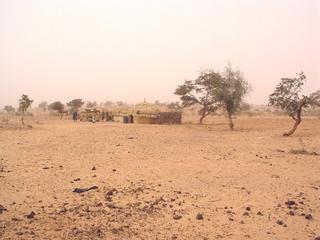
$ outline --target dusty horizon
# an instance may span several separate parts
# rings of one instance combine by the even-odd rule
[[[304,93],[310,93],[320,89],[320,46],[320,2],[315,0],[305,1],[244,1],[240,3],[236,1],[164,1],[159,2],[143,1],[94,1],[20,1],[0,1],[0,107],[7,105],[17,106],[20,96],[27,93],[34,101],[33,108],[43,101],[52,102],[58,100],[64,103],[74,98],[82,98],[87,101],[104,102],[108,100],[135,103],[141,102],[145,98],[149,103],[158,100],[162,102],[178,101],[178,97],[173,94],[176,87],[186,79],[195,79],[201,68],[208,67],[221,71],[229,61],[243,72],[245,77],[253,85],[253,90],[246,101],[251,104],[267,104],[268,96],[282,77],[295,77],[303,70],[307,77]]]

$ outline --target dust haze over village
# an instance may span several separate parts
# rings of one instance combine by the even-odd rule
[[[135,1],[35,0],[26,1],[2,0],[0,6],[0,239],[273,239],[295,239],[320,240],[320,43],[320,2],[315,0],[243,1],[176,0],[155,1],[139,0]]]

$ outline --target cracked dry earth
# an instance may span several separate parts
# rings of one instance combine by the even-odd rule
[[[320,239],[320,155],[320,136],[319,119],[305,119],[295,135],[286,139],[280,135],[292,125],[284,118],[240,118],[235,120],[236,131],[230,132],[224,118],[210,118],[209,124],[201,126],[194,124],[176,126],[100,123],[95,124],[66,121],[47,120],[27,130],[0,129],[0,239],[274,239],[304,239],[311,240]],[[306,150],[314,154],[293,154],[291,149],[300,149],[302,141]]]

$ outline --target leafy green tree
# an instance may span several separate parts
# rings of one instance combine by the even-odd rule
[[[51,103],[48,107],[50,110],[55,111],[58,113],[58,117],[59,115],[61,119],[62,119],[64,111],[64,103],[63,105],[60,101],[56,101],[52,103]]]
[[[320,90],[308,96],[301,95],[302,88],[305,82],[306,77],[302,71],[297,78],[281,78],[280,83],[276,87],[273,93],[269,97],[269,105],[279,108],[287,112],[288,115],[294,120],[294,124],[290,131],[283,134],[283,136],[289,136],[293,134],[296,130],[302,120],[301,116],[303,108],[314,106],[320,106]]]
[[[26,95],[24,93],[19,101],[19,112],[21,112],[21,119],[22,125],[26,124],[24,122],[24,115],[28,108],[32,105],[33,101],[34,100],[28,99],[30,98]]]
[[[244,97],[248,94],[251,89],[250,85],[244,78],[242,73],[238,70],[233,70],[229,64],[226,68],[222,75],[222,77],[218,79],[213,90],[213,94],[216,99],[220,104],[220,105],[226,112],[228,116],[229,120],[229,126],[232,131],[234,127],[234,124],[232,120],[232,116],[240,109],[243,102]]]
[[[13,113],[15,110],[15,108],[9,105],[6,105],[4,108],[4,110],[8,113]]]
[[[73,100],[67,103],[66,105],[69,107],[70,107],[70,111],[73,112],[77,111],[81,108],[84,103],[82,99],[73,99]]]
[[[217,100],[213,94],[215,86],[217,82],[221,81],[221,75],[213,70],[206,70],[201,72],[199,77],[195,80],[186,80],[183,85],[178,86],[174,93],[179,96],[182,103],[182,107],[189,107],[195,105],[201,106],[199,111],[200,119],[199,121],[201,125],[204,118],[217,110],[218,106]]]
[[[48,107],[48,103],[45,101],[42,102],[37,106],[44,111],[46,111]]]

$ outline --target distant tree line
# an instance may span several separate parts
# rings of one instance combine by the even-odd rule
[[[181,111],[185,108],[198,106],[200,118],[199,121],[201,125],[204,119],[209,115],[221,109],[225,112],[228,118],[230,130],[234,130],[234,125],[232,116],[236,114],[241,110],[248,110],[250,107],[244,100],[251,90],[251,86],[239,70],[234,70],[229,64],[222,73],[211,69],[203,70],[195,80],[186,80],[183,84],[178,86],[174,93],[179,96],[181,102],[163,103],[159,101],[153,102],[157,106],[165,106],[169,109],[175,111]],[[302,121],[302,110],[305,108],[316,107],[320,107],[320,90],[316,91],[308,96],[301,95],[302,88],[306,79],[306,77],[302,71],[297,78],[281,78],[280,82],[269,97],[269,105],[284,111],[294,120],[294,126],[282,135],[289,136],[293,134]],[[63,113],[79,111],[85,103],[80,97],[72,100],[65,105],[58,100],[49,104],[45,101],[42,102],[37,106],[44,111],[50,110],[56,112],[62,119]],[[24,126],[24,115],[31,106],[33,102],[27,95],[23,94],[19,100],[19,105],[17,110],[21,116],[21,122]],[[127,103],[120,101],[116,102],[108,101],[99,105],[108,107],[112,106],[127,106]],[[4,109],[8,114],[12,114],[16,112],[15,108],[7,104]],[[98,107],[98,102],[86,102],[86,108],[94,108]]]

